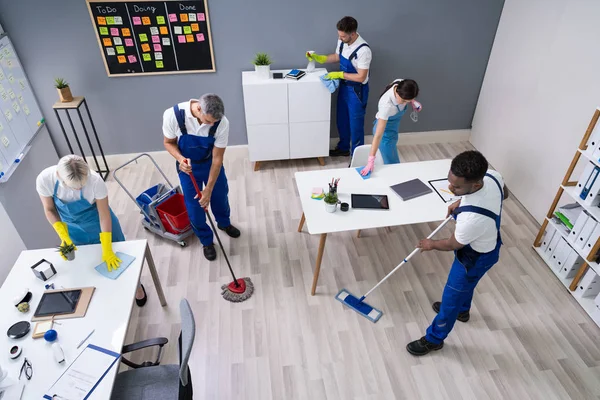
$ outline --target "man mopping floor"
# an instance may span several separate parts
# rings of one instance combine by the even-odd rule
[[[455,256],[442,297],[442,301],[433,303],[433,308],[438,314],[428,329],[425,336],[407,345],[407,351],[417,357],[442,348],[445,339],[452,329],[457,319],[462,322],[467,322],[470,317],[469,311],[475,288],[479,281],[491,267],[498,262],[501,243],[500,228],[502,201],[508,197],[508,192],[499,173],[488,169],[488,163],[482,154],[476,151],[468,151],[460,154],[453,159],[448,177],[450,192],[463,198],[449,206],[447,215],[456,214],[455,232],[450,238],[442,240],[422,239],[418,247],[423,251],[435,250],[444,251],[455,251]]]

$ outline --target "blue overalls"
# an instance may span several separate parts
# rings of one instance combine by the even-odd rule
[[[101,228],[99,214],[96,203],[90,204],[83,196],[82,189],[80,192],[80,199],[69,203],[64,202],[57,197],[57,191],[59,183],[57,180],[54,187],[53,198],[55,206],[62,221],[67,224],[69,235],[75,245],[99,244],[100,240],[99,236],[102,231]],[[126,241],[119,222],[115,214],[110,210],[112,225],[112,241],[117,242]]]
[[[435,344],[440,344],[448,335],[455,323],[459,313],[469,311],[475,288],[478,282],[491,267],[498,262],[500,249],[502,244],[500,232],[501,212],[497,215],[489,210],[475,206],[465,206],[456,208],[455,216],[462,212],[473,212],[494,219],[498,231],[495,249],[487,253],[480,253],[473,250],[469,244],[455,252],[455,259],[452,265],[443,293],[439,312],[426,332],[426,340]],[[489,174],[485,174],[497,184],[501,194],[501,202],[504,197],[502,188],[497,179]]]
[[[339,136],[338,149],[344,151],[351,150],[352,155],[355,148],[364,144],[364,122],[369,91],[368,83],[364,84],[347,80],[341,79],[338,95],[337,112],[337,125]],[[342,41],[339,48],[340,70],[346,73],[351,73],[355,74],[358,72],[351,63],[351,60],[357,57],[357,52],[363,47],[370,47],[365,42],[356,48],[348,59],[342,56],[343,43]]]
[[[178,142],[178,146],[182,155],[192,161],[192,168],[194,176],[200,186],[207,183],[212,163],[212,155],[215,139],[215,134],[221,121],[216,122],[211,126],[208,137],[192,135],[188,134],[185,124],[185,110],[180,110],[177,104],[173,109],[181,132]],[[213,232],[206,222],[205,210],[200,206],[198,199],[194,199],[196,192],[190,176],[179,170],[179,162],[176,163],[177,169],[191,226],[203,245],[207,246],[213,244]],[[224,167],[222,167],[213,189],[210,204],[215,219],[219,228],[227,228],[230,224],[230,209],[228,199],[228,185]]]
[[[393,164],[400,163],[399,153],[397,148],[398,136],[400,121],[407,109],[406,105],[402,111],[397,104],[396,107],[398,112],[393,116],[388,119],[381,141],[379,145],[379,150],[383,158],[384,164]],[[378,119],[376,118],[373,124],[373,135],[375,135]]]

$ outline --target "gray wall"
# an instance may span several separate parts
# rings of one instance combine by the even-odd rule
[[[273,68],[305,67],[304,51],[333,52],[337,37],[335,24],[343,15],[352,15],[359,20],[359,31],[370,44],[374,54],[371,75],[371,92],[366,125],[370,127],[380,92],[389,81],[401,77],[417,79],[422,89],[420,99],[424,106],[418,125],[406,118],[401,131],[426,131],[470,128],[474,111],[504,0],[421,0],[383,0],[377,1],[345,0],[281,2],[277,0],[231,1],[209,1],[209,6],[217,72],[212,74],[200,74],[107,78],[85,0],[0,0],[0,22],[11,38],[28,74],[61,155],[68,152],[51,108],[58,96],[52,85],[54,76],[67,78],[74,95],[86,96],[107,154],[132,153],[162,149],[161,124],[162,111],[175,103],[208,92],[216,92],[223,97],[232,127],[229,144],[247,144],[241,85],[241,71],[253,68],[250,62],[257,51],[267,51],[275,61]]]

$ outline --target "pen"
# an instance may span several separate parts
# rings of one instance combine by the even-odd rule
[[[84,342],[88,340],[95,331],[95,329],[93,330],[81,341],[77,347],[78,350],[81,346],[82,346]]]
[[[452,192],[442,189],[438,189],[441,191],[449,194],[454,195]]]

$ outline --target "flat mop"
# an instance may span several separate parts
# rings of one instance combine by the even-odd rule
[[[389,273],[385,277],[363,296],[359,298],[353,295],[348,290],[343,289],[336,295],[336,299],[374,323],[380,319],[383,313],[382,311],[375,308],[364,302],[365,298],[371,294],[376,289],[401,267],[405,264],[416,254],[421,250],[418,247],[396,267]],[[450,216],[437,227],[426,239],[430,239],[446,225],[452,218],[452,216]]]
[[[233,279],[231,283],[223,285],[221,294],[225,300],[232,302],[242,302],[250,298],[255,290],[252,281],[247,277],[237,279],[232,268],[217,231],[212,219],[207,209],[205,207],[204,210],[226,261]],[[189,175],[191,179],[198,196],[199,201],[202,197],[201,191],[193,174],[193,171]]]

